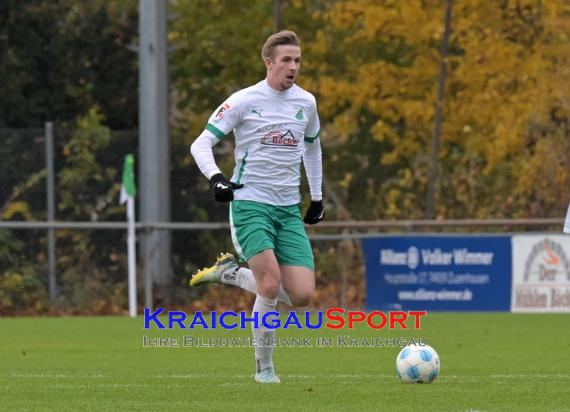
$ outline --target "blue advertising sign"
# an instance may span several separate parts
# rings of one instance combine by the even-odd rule
[[[419,310],[452,311],[509,311],[511,295],[511,241],[509,236],[468,236],[438,235],[436,236],[393,236],[363,239],[362,243],[365,259],[367,279],[367,308],[371,310]]]

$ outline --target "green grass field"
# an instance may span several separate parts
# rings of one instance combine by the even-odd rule
[[[431,314],[422,320],[422,330],[374,331],[362,325],[354,330],[278,330],[278,337],[310,337],[314,345],[317,337],[348,335],[352,337],[422,337],[439,351],[442,367],[441,377],[432,385],[408,385],[400,383],[395,374],[395,358],[401,348],[349,348],[334,346],[329,348],[305,347],[277,348],[274,360],[282,385],[258,385],[253,382],[253,348],[143,348],[143,336],[160,337],[179,337],[190,335],[204,337],[249,337],[249,330],[143,330],[143,319],[74,317],[68,318],[0,318],[0,410],[100,411],[104,410],[193,411],[273,410],[350,411],[392,410],[399,411],[570,411],[570,315],[469,314]]]

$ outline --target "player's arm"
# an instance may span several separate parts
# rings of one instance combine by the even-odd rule
[[[239,111],[233,99],[231,98],[221,105],[211,116],[205,129],[191,145],[191,153],[194,158],[199,169],[209,181],[216,201],[228,202],[234,200],[233,191],[242,187],[244,185],[234,183],[228,180],[223,174],[217,165],[214,158],[212,147],[218,143],[239,123],[240,119]]]
[[[311,224],[315,224],[322,220],[325,215],[325,211],[323,203],[322,188],[323,173],[322,162],[322,153],[319,135],[320,135],[320,125],[318,115],[315,107],[314,112],[309,121],[304,140],[304,149],[303,162],[310,189],[311,200],[311,204],[305,215],[304,219],[305,223]]]
[[[221,141],[213,133],[206,129],[205,129],[192,144],[191,147],[191,153],[195,160],[198,167],[204,176],[209,180],[216,174],[220,174],[221,172],[215,161],[212,148],[214,146]]]

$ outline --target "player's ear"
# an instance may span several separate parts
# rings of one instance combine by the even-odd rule
[[[265,57],[263,60],[266,67],[267,68],[269,69],[270,68],[272,63],[273,63],[270,57]]]

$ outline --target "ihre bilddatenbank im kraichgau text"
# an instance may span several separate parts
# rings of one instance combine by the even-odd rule
[[[367,313],[360,311],[348,311],[338,308],[332,308],[324,312],[290,312],[284,321],[279,312],[268,312],[261,316],[256,312],[251,313],[226,311],[220,314],[211,311],[209,317],[204,317],[200,311],[189,317],[185,312],[169,311],[166,319],[159,318],[165,309],[158,309],[151,314],[149,309],[144,309],[144,329],[149,330],[153,324],[158,330],[173,329],[246,329],[251,328],[280,329],[319,329],[326,328],[335,330],[346,329],[353,330],[356,323],[365,323],[370,329],[409,329],[405,322],[411,318],[414,322],[413,329],[421,329],[421,318],[427,315],[426,311],[392,311],[385,313],[378,311]],[[190,335],[179,337],[157,337],[143,336],[143,347],[188,347],[193,348],[270,346],[275,347],[378,347],[402,347],[412,344],[427,345],[426,338],[382,337],[354,337],[342,334],[335,337],[272,338],[218,337],[198,337]]]

